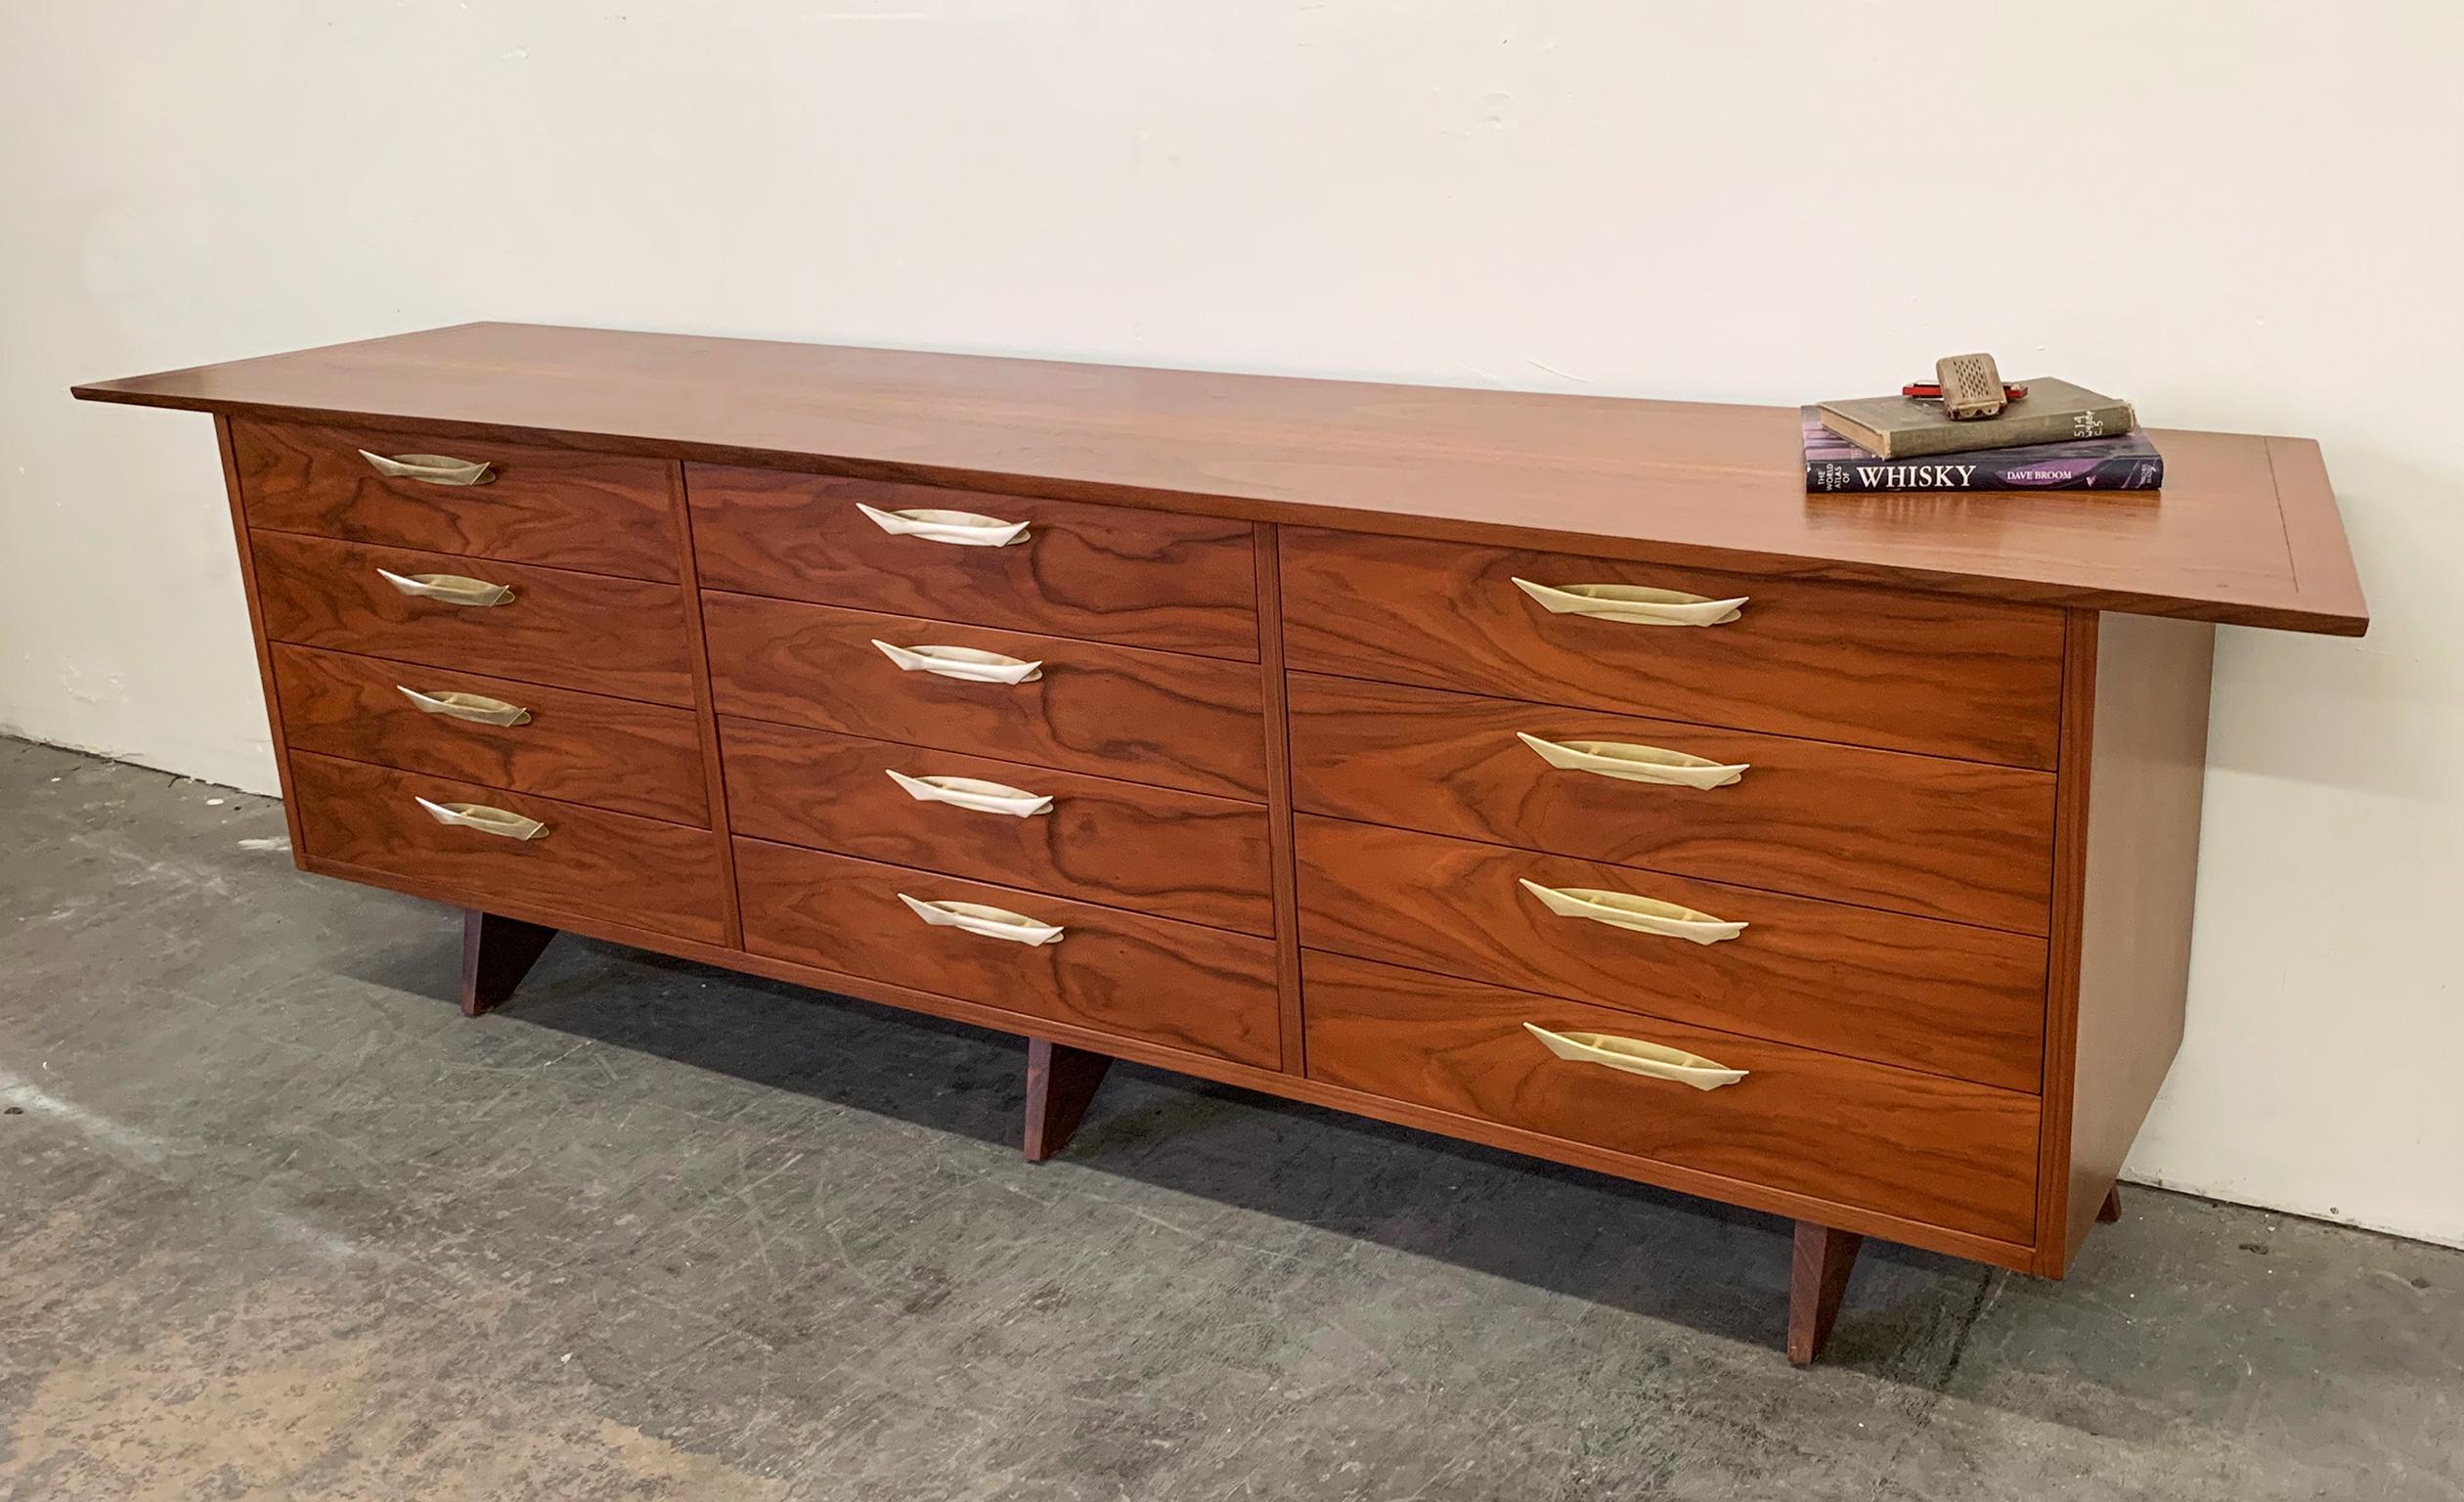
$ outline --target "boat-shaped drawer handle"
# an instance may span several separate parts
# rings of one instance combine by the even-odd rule
[[[1559,1034],[1525,1022],[1524,1028],[1558,1058],[1571,1062],[1592,1064],[1625,1073],[1680,1082],[1701,1090],[1709,1090],[1739,1082],[1749,1072],[1726,1067],[1712,1060],[1667,1046],[1612,1035],[1585,1032]]]
[[[1015,912],[983,905],[951,901],[922,901],[901,892],[898,899],[930,925],[956,928],[973,934],[1032,946],[1043,946],[1059,941],[1065,932],[1061,926],[1046,924]]]
[[[513,600],[513,591],[508,587],[462,576],[440,574],[402,575],[380,568],[376,571],[384,581],[405,596],[436,600],[457,605],[478,607],[500,605]]]
[[[1551,586],[1516,577],[1511,582],[1551,613],[1581,615],[1633,624],[1706,627],[1738,621],[1749,596],[1720,599],[1656,588],[1617,584],[1573,584]]]
[[[531,721],[530,711],[523,707],[481,695],[458,691],[431,693],[397,685],[397,688],[421,713],[499,727],[520,726]]]
[[[958,546],[1002,547],[1026,541],[1029,522],[1009,522],[977,513],[930,508],[885,510],[858,502],[858,509],[887,533]]]
[[[414,801],[440,824],[466,828],[501,837],[526,841],[541,838],[549,832],[548,826],[538,820],[507,811],[487,806],[464,803],[442,804],[420,797]]]
[[[1051,795],[1038,795],[998,783],[978,779],[941,775],[915,776],[885,768],[888,777],[918,802],[939,803],[978,812],[1026,817],[1048,813],[1054,801]]]
[[[1555,742],[1518,730],[1518,737],[1552,767],[1629,781],[1711,789],[1738,783],[1751,764],[1721,764],[1705,758],[1646,745],[1586,740]]]
[[[1026,661],[980,649],[946,645],[902,646],[873,639],[872,643],[902,671],[918,671],[961,681],[997,684],[1015,684],[1041,679],[1041,661]]]
[[[490,483],[495,476],[489,463],[468,461],[447,456],[415,454],[388,457],[360,449],[360,456],[379,473],[388,477],[445,486],[475,486]]]
[[[1554,889],[1524,879],[1518,882],[1551,911],[1561,916],[1580,918],[1650,935],[1678,938],[1704,945],[1735,939],[1748,926],[1744,923],[1725,921],[1699,911],[1655,899],[1617,892],[1593,889]]]

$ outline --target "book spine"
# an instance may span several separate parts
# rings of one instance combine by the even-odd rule
[[[2002,417],[1976,424],[1950,424],[1906,429],[1876,435],[1883,458],[1905,460],[1964,452],[2119,437],[2135,430],[2134,409],[2124,400],[2084,411]]]
[[[1819,494],[1859,494],[1961,491],[2083,490],[2138,491],[2161,489],[2165,467],[2161,456],[2144,454],[2102,459],[2086,464],[2015,457],[1981,463],[1952,459],[1919,463],[1900,461],[1808,461],[1805,466],[1807,492]]]

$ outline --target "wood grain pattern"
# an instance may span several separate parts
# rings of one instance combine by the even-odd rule
[[[747,950],[1027,1014],[1268,1068],[1280,1062],[1273,946],[1261,939],[1035,894],[740,837],[735,857]],[[901,892],[924,902],[955,901],[994,906],[1066,929],[1058,942],[1032,946],[926,924],[898,900]]]
[[[1779,1215],[1821,1218],[1826,1223],[2015,1271],[2033,1267],[2033,1245],[1988,1237],[1673,1165],[1644,1160],[1497,1123],[1073,1023],[1027,1016],[1019,1012],[820,966],[661,933],[607,919],[556,913],[518,900],[505,900],[495,910],[588,937],[814,989],[823,1004],[833,996],[853,997],[1023,1037],[1036,1037],[1273,1095],[1645,1182]],[[303,854],[303,870],[460,906],[452,893],[432,881]]]
[[[705,590],[702,600],[717,705],[722,713],[1155,784],[1260,802],[1265,786],[1257,666]],[[1013,685],[962,682],[901,669],[871,644],[876,639],[910,647],[924,643],[975,648],[1044,664],[1040,680]]]
[[[682,589],[676,585],[401,550],[262,531],[251,538],[266,631],[271,640],[447,669],[483,671],[496,677],[682,707],[694,704]],[[403,596],[377,576],[380,568],[405,576],[442,573],[510,586],[515,597],[506,604],[476,608]]]
[[[2055,778],[2045,773],[1307,674],[1290,677],[1295,806],[1303,811],[2041,935],[2048,916]],[[1711,790],[1646,784],[1552,767],[1517,737],[1520,730],[1552,741],[1625,741],[1751,767],[1736,784]]]
[[[533,909],[520,915],[537,922],[564,915],[594,917],[707,942],[724,938],[718,834],[704,830],[424,774],[296,751],[290,761],[307,855],[418,879],[462,906],[497,912],[506,900]],[[542,838],[521,840],[437,823],[414,802],[420,796],[439,803],[469,803],[506,810],[549,824]]]
[[[2062,617],[2057,611],[1958,601],[1837,586],[1740,577],[1608,560],[1287,529],[1282,548],[1288,661],[1297,669],[1631,713],[1694,723],[2043,769],[2052,765],[2058,709]],[[1667,588],[1712,598],[1750,597],[1738,621],[1710,628],[1641,625],[1547,612],[1512,583],[1518,577],[1548,585],[1613,583]]]
[[[1981,1235],[2026,1242],[2034,1229],[2038,1101],[2032,1096],[1681,1024],[1324,953],[1312,948],[1305,952],[1310,1078],[1728,1177],[1821,1196]],[[1556,1058],[1523,1030],[1526,1023],[1552,1030],[1606,1033],[1672,1046],[1749,1073],[1739,1083],[1708,1091]]]
[[[733,830],[740,834],[1262,935],[1274,934],[1265,812],[1257,804],[730,717],[721,723]],[[994,782],[1053,798],[1049,813],[1024,817],[917,801],[887,775],[893,770],[910,776],[958,776]]]
[[[2368,623],[2329,494],[2306,474],[2317,452],[2309,441],[2156,430],[2169,468],[2164,492],[2083,505],[2070,493],[1816,497],[1803,489],[1797,410],[1299,379],[502,324],[480,324],[75,387],[83,399],[444,429],[545,432],[600,450],[908,480],[1301,525],[1324,526],[2353,635]]]
[[[2047,1172],[2063,1174],[2046,1208],[2042,1269],[2058,1277],[2090,1230],[2178,1048],[2184,1026],[2203,794],[2214,629],[2203,623],[2082,614],[2079,689],[2091,703],[2064,747],[2066,787],[2076,776],[2082,801],[2063,860],[2058,901],[2074,912],[2055,932],[2076,934],[2076,957],[2056,960],[2050,995],[2057,1030],[2072,1033],[2048,1076],[2047,1092],[2066,1095],[2068,1111],[2048,1110]]]
[[[474,434],[458,439],[365,427],[277,423],[242,419],[234,422],[234,440],[249,525],[259,528],[668,582],[679,579],[675,533],[669,512],[665,464],[638,457],[590,453],[559,445]],[[485,486],[452,487],[383,476],[370,466],[360,450],[390,456],[438,452],[440,443],[456,458],[487,462],[496,472]]]
[[[1249,524],[1213,518],[777,470],[695,464],[686,468],[701,583],[710,587],[918,617],[1252,661],[1257,657],[1257,617]],[[858,509],[859,503],[887,512],[914,508],[966,511],[1030,524],[1023,540],[1004,547],[960,546],[887,533]]]
[[[1305,946],[1621,1008],[2021,1090],[2040,1088],[2046,960],[2045,942],[2017,935],[1304,815],[1298,822],[1300,933]],[[1603,889],[1661,899],[1749,926],[1736,939],[1705,946],[1552,913],[1518,884],[1523,878],[1551,887]]]
[[[687,824],[711,826],[698,727],[688,711],[489,677],[286,644],[272,647],[281,708],[292,747]],[[426,693],[470,692],[527,708],[531,721],[515,727],[491,726],[421,712],[400,691],[404,685]]]

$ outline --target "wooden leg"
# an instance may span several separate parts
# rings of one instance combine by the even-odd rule
[[[1028,1056],[1028,1092],[1024,1145],[1025,1156],[1032,1162],[1043,1162],[1063,1149],[1081,1121],[1113,1059],[1107,1055],[1031,1038]]]
[[[1795,1223],[1790,1303],[1786,1347],[1789,1361],[1800,1366],[1815,1361],[1828,1339],[1863,1237],[1801,1220]]]
[[[465,1016],[475,1017],[506,1000],[559,930],[473,909],[465,909],[461,994],[461,1007]]]
[[[2120,1220],[2122,1212],[2118,1184],[2108,1191],[2097,1213],[2096,1219],[2100,1222],[2110,1223]]]

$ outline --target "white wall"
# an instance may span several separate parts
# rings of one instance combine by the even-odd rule
[[[2360,644],[2225,631],[2220,648],[2191,1036],[2132,1169],[2156,1181],[2464,1244],[2464,1010],[2450,959],[2464,886],[2464,606],[2454,565],[2464,535],[2464,296],[2457,291],[2464,9],[2448,4],[2185,4],[2087,8],[1411,0],[9,0],[0,30],[0,728],[260,789],[273,782],[208,429],[202,419],[70,405],[68,382],[487,317],[1547,389],[1789,403],[1895,382],[1948,350],[1993,348],[2013,376],[2054,372],[2132,395],[2155,423],[2314,435],[2325,444],[2378,622]]]

